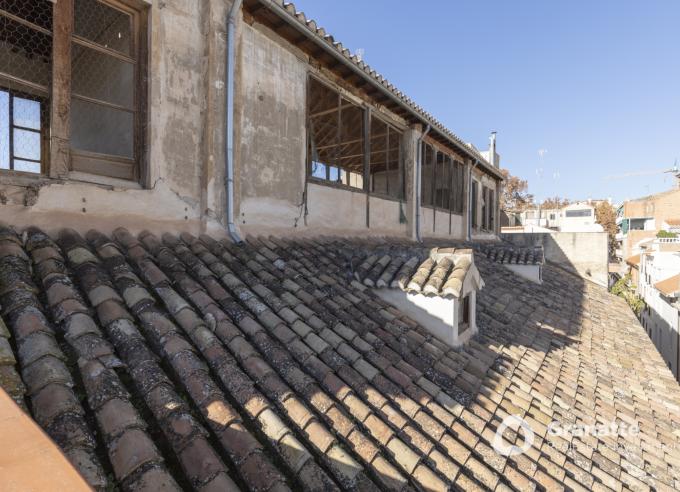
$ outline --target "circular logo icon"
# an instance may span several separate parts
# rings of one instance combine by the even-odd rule
[[[508,415],[502,422],[496,432],[493,443],[493,447],[496,452],[504,456],[514,456],[523,454],[533,445],[534,437],[534,432],[526,421],[518,415]],[[523,431],[524,435],[524,441],[522,446],[511,445],[504,440],[503,434],[507,427],[519,433],[520,427]]]

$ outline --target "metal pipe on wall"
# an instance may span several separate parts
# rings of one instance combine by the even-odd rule
[[[422,241],[420,233],[421,221],[421,189],[422,159],[423,155],[422,148],[423,141],[429,132],[431,128],[430,124],[428,124],[423,134],[419,137],[418,141],[416,171],[416,186],[415,195],[416,215],[415,222],[416,220],[415,228],[417,241],[421,242]]]
[[[467,236],[467,240],[470,241],[472,240],[472,214],[473,206],[476,206],[476,203],[472,205],[472,177],[474,169],[479,165],[479,161],[475,159],[475,163],[472,167],[471,165],[468,178],[468,205]]]
[[[235,80],[235,31],[236,17],[242,4],[242,0],[234,0],[229,12],[227,19],[227,42],[226,65],[226,119],[225,130],[226,134],[225,143],[225,170],[226,192],[226,204],[227,226],[228,232],[232,240],[237,243],[243,242],[237,230],[234,219],[234,102]]]

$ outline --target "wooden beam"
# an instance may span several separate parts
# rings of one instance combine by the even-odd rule
[[[70,166],[70,152],[69,148],[70,132],[71,78],[71,41],[74,13],[73,4],[74,0],[61,0],[53,5],[53,24],[52,83],[51,116],[50,129],[51,127],[49,176],[55,178],[63,178],[67,176]]]

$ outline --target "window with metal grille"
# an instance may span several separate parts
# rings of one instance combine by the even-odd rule
[[[436,149],[429,144],[423,143],[422,152],[421,187],[421,205],[430,206],[457,214],[462,214],[464,206],[464,165],[458,161],[450,154]]]
[[[471,221],[474,228],[478,227],[478,219],[477,215],[478,203],[478,183],[475,181],[472,182],[471,197]]]
[[[49,146],[49,90],[52,72],[52,4],[48,1],[0,0],[0,169],[36,173],[44,172]]]
[[[142,79],[144,30],[146,25],[146,12],[131,7],[135,0],[61,0],[54,2],[47,0],[0,0],[0,169],[49,174],[63,178],[71,171],[134,180],[141,177],[140,164],[143,145],[141,126],[144,95]]]
[[[494,231],[495,225],[495,217],[494,194],[494,190],[490,188],[488,190],[488,211],[489,215],[488,224],[490,231]]]
[[[138,13],[123,4],[114,1],[84,0],[74,0],[74,20],[71,51],[71,78],[72,96],[70,122],[71,130],[71,157],[73,170],[125,179],[135,179],[139,178],[136,163],[139,154],[138,145],[137,89],[139,77],[138,68]]]
[[[482,186],[482,213],[481,211],[482,219],[481,228],[486,230],[488,226],[488,215],[487,211],[488,211],[487,205],[488,195],[488,189],[486,186]]]

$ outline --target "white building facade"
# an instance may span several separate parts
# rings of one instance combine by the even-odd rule
[[[641,254],[638,292],[646,304],[639,319],[658,350],[676,378],[680,380],[680,299],[680,252],[662,251]]]

